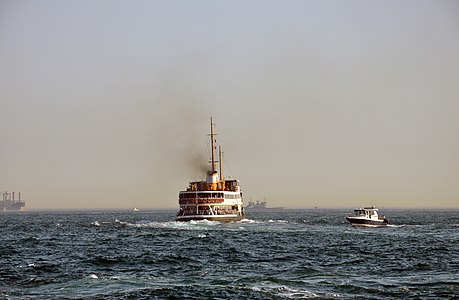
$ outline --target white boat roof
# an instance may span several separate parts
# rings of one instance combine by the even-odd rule
[[[372,207],[364,207],[362,208],[356,209],[353,211],[378,211],[378,208]]]

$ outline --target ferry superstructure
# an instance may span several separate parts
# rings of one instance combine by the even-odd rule
[[[211,169],[206,172],[206,180],[189,182],[187,189],[179,192],[179,210],[176,216],[176,221],[182,221],[203,220],[227,222],[240,220],[244,218],[244,213],[242,193],[238,179],[224,179],[222,172],[222,154],[221,147],[219,147],[219,157],[218,162],[215,158],[216,144],[213,119],[210,119],[211,130],[210,134],[211,146]],[[219,173],[216,166],[219,161]]]

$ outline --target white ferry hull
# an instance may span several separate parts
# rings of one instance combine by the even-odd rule
[[[176,221],[188,222],[191,221],[199,221],[203,220],[212,221],[226,222],[239,221],[243,219],[245,217],[242,215],[233,214],[229,214],[227,215],[216,215],[212,216],[204,215],[190,215],[180,216],[176,217]]]

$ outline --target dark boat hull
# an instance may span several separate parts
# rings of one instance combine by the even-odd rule
[[[372,220],[364,218],[352,217],[346,217],[346,218],[350,223],[352,226],[357,227],[383,227],[388,225],[388,220],[386,219]]]

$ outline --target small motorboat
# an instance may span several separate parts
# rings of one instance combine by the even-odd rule
[[[346,217],[352,226],[357,227],[382,227],[388,225],[388,221],[384,215],[378,215],[378,209],[372,206],[373,207],[367,207],[356,209],[354,210],[354,214]]]

